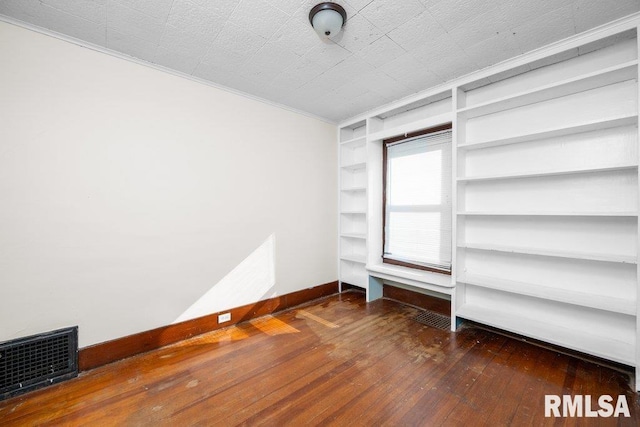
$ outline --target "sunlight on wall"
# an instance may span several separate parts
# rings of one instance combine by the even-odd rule
[[[278,293],[274,290],[275,280],[275,234],[271,234],[260,246],[221,280],[212,287],[173,322],[175,323],[207,315],[215,312],[222,311],[256,302],[265,299],[275,297]]]

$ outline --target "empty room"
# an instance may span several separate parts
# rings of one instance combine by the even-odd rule
[[[0,0],[0,425],[139,426],[239,425],[438,426],[640,425],[639,197],[638,103],[640,0],[343,0]]]

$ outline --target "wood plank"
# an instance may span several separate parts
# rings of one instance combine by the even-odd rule
[[[452,368],[424,383],[423,387],[425,391],[435,391],[417,394],[417,400],[413,396],[396,416],[401,416],[400,425],[417,425],[421,423],[439,423],[447,418],[454,408],[467,393],[478,377],[504,346],[506,342],[506,338],[498,336],[478,336],[475,343]],[[469,419],[478,418],[477,415]]]
[[[394,424],[416,405],[421,397],[428,394],[437,392],[437,386],[444,377],[462,367],[458,364],[476,344],[478,336],[474,333],[453,339],[454,334],[444,331],[440,331],[443,338],[449,334],[449,340],[442,340],[440,344],[434,341],[432,350],[443,351],[453,342],[459,351],[449,357],[435,357],[414,365],[410,369],[414,374],[409,381],[402,383],[391,381],[389,392],[384,400],[374,405],[363,415],[359,422],[365,425],[387,424]],[[417,369],[425,375],[415,375]]]
[[[423,309],[432,311],[449,316],[451,315],[451,302],[445,299],[439,298],[410,290],[394,286],[384,285],[383,290],[383,297],[411,305],[419,307]]]
[[[376,363],[384,362],[395,347],[392,341],[378,342],[375,336],[363,334],[357,334],[356,336],[365,338],[356,341],[350,340],[345,341],[345,347],[340,349],[344,362],[338,365],[331,371],[307,383],[293,395],[281,396],[280,400],[262,411],[243,421],[248,425],[253,425],[259,422],[276,425],[282,425],[290,423],[292,425],[308,425],[316,422],[318,417],[324,418],[322,414],[338,402],[344,397],[344,391],[339,390],[346,384],[353,384],[358,377],[376,375],[371,372],[380,366]],[[375,323],[386,336],[398,337],[404,326],[403,322],[388,322],[383,325],[379,318]],[[358,351],[359,348],[375,346],[377,355],[374,361],[369,359],[368,355]],[[293,408],[305,408],[305,411],[294,411]]]
[[[640,404],[630,384],[631,368],[619,367],[614,369],[489,331],[469,323],[454,333],[428,327],[412,320],[419,309],[385,298],[367,304],[363,293],[350,291],[323,299],[308,305],[215,331],[83,373],[73,380],[0,402],[0,417],[3,426],[52,424],[59,425],[237,425],[267,424],[272,425],[472,425],[482,420],[490,425],[598,425],[604,421],[597,418],[566,419],[544,419],[544,394],[626,395],[633,417],[615,420],[618,425],[638,425]]]
[[[299,366],[304,366],[308,368],[300,370],[300,375],[289,384],[283,378],[283,373],[291,370],[290,365],[281,366],[271,363],[264,371],[264,376],[266,380],[266,388],[263,398],[257,401],[252,405],[247,403],[242,412],[253,418],[258,418],[255,414],[259,412],[263,418],[272,412],[281,409],[282,403],[282,395],[276,392],[284,386],[288,389],[287,400],[291,399],[293,395],[304,394],[305,390],[312,388],[309,384],[317,385],[328,378],[334,376],[336,372],[349,367],[346,365],[342,365],[340,360],[333,359],[329,360],[324,359],[323,363],[311,365],[314,369],[310,369],[306,362],[310,355],[318,352],[324,353],[320,350],[332,351],[331,346],[327,347],[316,340],[309,347],[315,351],[310,352],[306,347],[304,353],[300,353]],[[324,324],[317,325],[311,322],[310,326],[314,329],[315,333],[311,335],[317,338],[317,334],[339,337],[357,345],[368,343],[374,338],[360,332],[363,327],[369,328],[373,323],[379,320],[375,318],[369,318],[359,322],[355,321],[345,324],[341,329],[327,328]],[[212,394],[211,398],[204,405],[194,406],[179,411],[177,420],[188,420],[191,415],[189,411],[198,412],[211,406],[213,408],[218,407],[221,402],[226,402],[227,396]],[[256,390],[255,382],[252,382],[251,391],[247,393],[246,386],[242,381],[234,380],[235,391],[240,394],[238,398],[242,399]],[[237,423],[242,417],[242,413],[233,413],[231,419]],[[232,388],[225,390],[225,395],[233,392]],[[274,382],[278,384],[274,391]]]

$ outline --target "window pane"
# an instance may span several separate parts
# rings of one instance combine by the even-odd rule
[[[439,212],[391,212],[387,224],[387,243],[387,251],[395,258],[440,265],[451,262],[451,231],[449,215],[444,215]]]
[[[441,174],[442,154],[441,150],[435,151],[426,151],[409,156],[391,158],[388,165],[389,171],[389,184],[387,196],[391,205],[417,205],[440,204],[442,200],[442,178]],[[390,151],[395,147],[390,147]]]

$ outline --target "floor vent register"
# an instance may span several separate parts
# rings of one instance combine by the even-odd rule
[[[450,330],[451,324],[451,317],[444,315],[431,311],[426,310],[419,313],[414,319],[416,321],[425,325],[439,329],[444,330]]]

